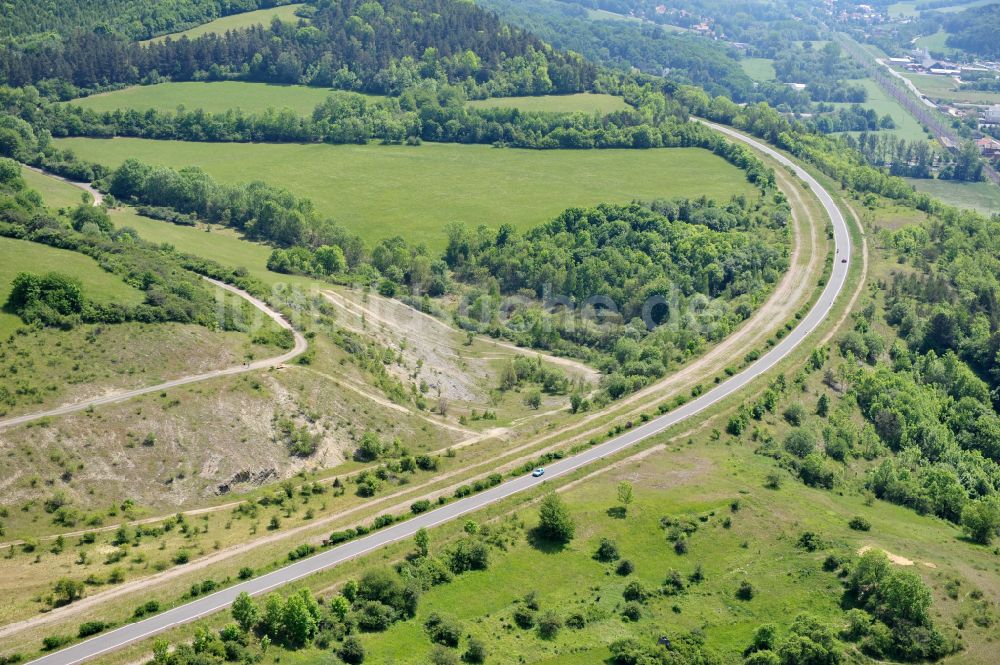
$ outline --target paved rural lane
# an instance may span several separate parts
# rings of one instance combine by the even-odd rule
[[[306,338],[269,305],[238,288],[220,281],[202,276],[205,280],[220,288],[242,297],[284,329],[290,330],[293,334],[295,344],[291,350],[281,355],[244,364],[184,377],[142,388],[110,394],[102,397],[66,405],[47,410],[0,420],[0,429],[14,426],[47,417],[64,415],[97,406],[125,401],[135,397],[215,378],[275,367],[291,360],[307,350]]]
[[[623,450],[701,412],[743,388],[788,356],[829,314],[835,300],[845,285],[849,264],[840,262],[851,257],[851,242],[846,222],[831,197],[811,175],[771,148],[725,127],[704,123],[732,138],[750,145],[792,169],[815,192],[832,221],[837,252],[830,277],[819,299],[810,311],[790,333],[760,359],[740,373],[670,413],[652,420],[611,440],[548,466],[543,477],[535,478],[528,475],[514,479],[481,493],[452,503],[356,540],[332,548],[257,578],[249,580],[169,610],[150,618],[130,624],[37,659],[36,665],[73,665],[176,626],[227,608],[240,592],[259,595],[377,549],[385,545],[410,537],[420,528],[428,528],[457,518]]]

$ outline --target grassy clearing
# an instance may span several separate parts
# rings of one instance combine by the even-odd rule
[[[932,53],[942,53],[949,57],[961,52],[955,48],[948,47],[946,43],[949,33],[943,30],[939,30],[938,32],[932,35],[928,35],[918,38],[914,45],[918,48],[926,48]]]
[[[212,259],[226,266],[247,268],[250,274],[272,287],[278,284],[289,284],[307,291],[324,284],[305,277],[275,273],[267,270],[266,263],[271,251],[270,246],[241,239],[234,231],[216,225],[182,226],[141,216],[131,208],[121,208],[110,211],[112,221],[117,228],[130,227],[139,232],[140,237],[151,242],[171,244],[180,251]]]
[[[774,81],[776,74],[773,64],[773,60],[768,58],[744,58],[740,60],[740,65],[746,74],[756,81]]]
[[[681,33],[690,32],[687,28],[670,24],[647,22],[638,17],[626,15],[601,9],[591,9],[587,8],[587,19],[595,21],[621,21],[639,24],[646,23],[652,25],[658,25],[664,30],[668,32]]]
[[[21,174],[28,187],[39,192],[46,206],[54,210],[78,206],[83,201],[82,196],[84,192],[80,189],[62,180],[22,167]]]
[[[891,131],[901,138],[910,141],[917,141],[927,139],[927,136],[919,122],[895,100],[888,96],[876,82],[870,79],[851,80],[850,83],[862,85],[868,93],[867,101],[861,106],[873,109],[880,115],[889,114],[895,122],[896,128]],[[835,104],[839,107],[849,107],[851,104]]]
[[[722,652],[726,662],[736,662],[756,626],[770,620],[785,629],[798,612],[808,611],[836,630],[844,625],[840,584],[834,574],[821,571],[827,553],[849,556],[865,545],[873,545],[917,561],[914,570],[934,588],[937,619],[947,627],[951,618],[974,605],[966,596],[953,602],[942,589],[947,578],[960,577],[965,592],[978,588],[992,595],[996,581],[990,551],[962,542],[954,526],[880,501],[869,505],[859,491],[836,493],[808,488],[786,475],[779,491],[763,488],[765,476],[776,468],[772,460],[752,453],[752,442],[712,441],[708,431],[689,439],[675,437],[664,451],[628,463],[571,488],[564,495],[577,521],[577,536],[565,550],[537,549],[523,541],[496,559],[489,572],[467,574],[424,595],[415,621],[396,625],[386,633],[367,636],[365,645],[376,662],[417,663],[430,650],[430,642],[419,626],[431,612],[448,613],[464,622],[465,630],[489,644],[492,662],[591,662],[585,654],[629,634],[646,641],[692,629],[703,629],[709,644]],[[541,640],[536,633],[511,626],[515,600],[534,590],[542,610],[553,609],[564,617],[574,611],[596,616],[584,630],[564,629],[555,640]],[[647,587],[658,590],[668,570],[677,569],[686,579],[700,563],[706,579],[679,596],[655,598],[643,606],[643,618],[634,624],[619,619],[623,589],[629,580],[640,579]],[[615,540],[623,556],[635,563],[636,573],[624,579],[591,558],[602,536]],[[698,526],[685,555],[675,554],[658,523],[663,516],[693,520]],[[986,645],[989,629],[970,627],[964,632],[970,649],[960,656],[964,662],[991,662]],[[624,479],[634,484],[637,498],[624,520],[614,516],[616,484]],[[809,552],[795,545],[804,531],[817,532],[826,544],[819,551]],[[847,522],[854,515],[864,515],[874,526],[869,534],[850,530]],[[735,599],[736,587],[746,579],[759,591],[752,601]],[[780,438],[788,428],[777,418],[765,424]],[[535,511],[525,510],[520,513],[532,527]],[[731,511],[730,502],[739,499],[739,511]],[[816,397],[810,384],[809,398]]]
[[[219,144],[133,139],[100,139],[74,138],[57,140],[60,148],[72,148],[79,157],[115,166],[130,156],[149,163],[178,167],[197,165],[224,182],[241,182],[259,178],[313,200],[318,209],[372,242],[398,234],[437,250],[445,244],[444,224],[455,220],[494,227],[507,222],[523,230],[554,217],[567,207],[675,196],[708,196],[726,200],[734,194],[754,192],[742,171],[702,149],[547,151],[498,149],[483,145],[427,144],[417,147],[371,145]]]
[[[914,17],[919,15],[919,13],[916,9],[917,2],[914,2],[898,2],[888,7],[888,12],[891,17]]]
[[[958,84],[952,77],[913,73],[903,70],[897,70],[912,82],[923,94],[932,99],[941,101],[980,104],[995,104],[1000,103],[1000,93],[972,90],[958,90]]]
[[[888,11],[890,17],[911,18],[920,16],[925,11],[917,8],[925,3],[920,0],[908,0],[910,1],[898,2],[889,6]],[[954,4],[946,7],[936,7],[931,11],[946,13],[951,13],[965,10],[974,7],[986,5],[995,2],[995,0],[968,0],[964,2],[957,0]]]
[[[240,109],[246,112],[260,112],[270,108],[278,110],[288,108],[301,115],[311,115],[314,108],[335,92],[330,89],[296,85],[279,85],[263,83],[232,81],[211,82],[171,82],[145,86],[136,86],[73,100],[69,103],[101,112],[123,109],[172,111],[181,106],[188,110],[202,109],[207,112],[221,113],[231,109]]]
[[[871,221],[880,228],[886,228],[894,230],[906,226],[917,225],[927,220],[927,214],[909,207],[896,204],[890,201],[886,201],[868,215]]]
[[[92,259],[82,254],[26,241],[8,238],[0,238],[0,285],[0,303],[6,303],[14,277],[21,271],[41,272],[56,271],[75,277],[82,282],[85,295],[98,302],[119,302],[132,305],[142,303],[144,296],[140,291],[126,284],[118,277],[105,271]],[[5,336],[21,325],[21,319],[12,313],[5,310],[0,314],[0,336]]]
[[[950,205],[973,209],[988,215],[1000,212],[1000,187],[988,182],[970,183],[930,179],[906,179],[919,191],[926,192]]]
[[[582,111],[588,113],[594,112],[607,113],[626,109],[628,106],[621,97],[607,94],[577,93],[578,94],[495,98],[469,101],[469,106],[476,108],[515,108],[524,111],[570,112]]]
[[[158,37],[147,41],[152,42],[161,41],[169,37],[175,40],[184,37],[192,39],[208,33],[218,33],[250,27],[256,25],[269,25],[274,18],[287,22],[296,22],[300,19],[294,14],[303,4],[292,4],[282,6],[230,15],[184,31]]]

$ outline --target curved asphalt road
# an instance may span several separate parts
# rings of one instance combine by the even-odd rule
[[[351,542],[340,545],[257,578],[236,585],[169,610],[148,619],[132,623],[33,661],[39,665],[73,665],[168,629],[227,608],[240,592],[258,595],[397,541],[410,537],[420,528],[428,528],[453,519],[539,485],[548,479],[566,474],[590,463],[618,452],[700,413],[717,402],[740,390],[781,361],[827,317],[835,300],[845,284],[849,263],[842,263],[839,259],[850,259],[851,245],[847,224],[829,194],[805,171],[771,148],[722,126],[706,123],[714,129],[764,152],[784,165],[790,166],[815,192],[833,222],[835,244],[838,251],[831,275],[819,300],[796,328],[760,359],[740,373],[670,413],[650,421],[618,437],[548,466],[544,477],[523,476],[473,496],[460,500]]]
[[[250,363],[188,376],[158,384],[128,391],[115,393],[94,399],[66,405],[48,410],[0,420],[0,429],[17,425],[47,417],[63,415],[87,409],[91,407],[125,401],[141,395],[157,392],[193,383],[215,378],[275,367],[291,360],[307,350],[307,342],[304,336],[278,313],[265,303],[246,292],[233,286],[217,280],[203,276],[204,279],[218,287],[236,294],[249,302],[283,328],[292,331],[295,342],[293,349],[279,356],[260,360]]]

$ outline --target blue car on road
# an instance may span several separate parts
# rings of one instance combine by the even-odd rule
[[[541,477],[545,472],[546,471],[542,468],[537,468],[532,472],[532,476],[538,478],[536,477]]]

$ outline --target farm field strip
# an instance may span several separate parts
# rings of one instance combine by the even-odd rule
[[[316,106],[339,91],[329,88],[236,81],[188,82],[181,81],[135,86],[74,99],[66,103],[99,112],[111,112],[121,110],[133,110],[142,112],[153,109],[163,112],[174,111],[181,107],[188,111],[200,109],[208,113],[224,113],[230,110],[240,110],[244,112],[261,112],[271,108],[278,111],[289,109],[302,116],[311,115]],[[382,99],[376,95],[363,95],[371,100]]]
[[[162,41],[168,38],[175,40],[185,37],[192,39],[210,33],[219,33],[259,25],[267,26],[275,17],[284,22],[295,22],[300,19],[294,13],[304,5],[300,3],[279,6],[224,16],[204,24],[183,31],[160,36],[143,43],[148,43]]]
[[[723,201],[736,194],[751,195],[755,190],[738,168],[700,148],[672,148],[641,150],[546,150],[500,149],[489,146],[428,143],[418,146],[291,144],[221,144],[117,138],[113,139],[70,138],[54,140],[59,148],[72,148],[79,157],[115,167],[130,156],[150,164],[174,167],[199,166],[221,182],[238,183],[254,179],[247,174],[268,173],[267,181],[313,201],[319,212],[339,222],[371,244],[397,234],[414,243],[424,242],[432,252],[442,249],[446,243],[445,224],[456,221],[496,228],[506,222],[523,231],[553,218],[570,206],[590,206],[601,202],[622,203],[659,198],[709,196]]]

